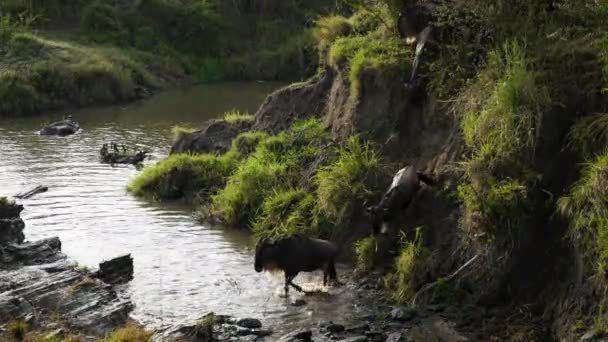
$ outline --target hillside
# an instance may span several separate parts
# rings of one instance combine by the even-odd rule
[[[606,121],[608,74],[606,4],[599,1],[516,1],[507,6],[500,2],[470,1],[420,1],[415,4],[389,1],[350,1],[352,16],[333,15],[318,20],[315,34],[319,50],[321,71],[307,82],[294,84],[271,94],[253,118],[246,118],[251,131],[238,136],[226,154],[214,156],[194,144],[212,133],[217,138],[230,122],[214,122],[178,141],[181,150],[202,153],[193,157],[177,153],[146,171],[130,187],[133,192],[159,199],[187,198],[201,204],[201,216],[222,219],[226,224],[247,227],[259,237],[276,237],[295,232],[329,238],[353,247],[362,273],[382,269],[386,297],[398,302],[457,305],[469,320],[461,326],[473,340],[570,340],[599,337],[606,333],[605,298],[605,201]],[[362,207],[379,199],[394,172],[405,165],[412,165],[433,176],[439,183],[420,191],[412,204],[389,222],[391,235],[368,238],[371,224]],[[420,56],[419,79],[409,84],[416,44],[399,34],[431,25],[432,35]],[[429,22],[416,22],[426,14]]]

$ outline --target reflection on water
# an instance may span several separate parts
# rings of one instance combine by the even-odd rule
[[[254,271],[251,241],[247,234],[234,230],[200,225],[191,218],[187,207],[151,204],[133,197],[126,192],[126,183],[139,172],[131,166],[113,167],[99,163],[97,151],[103,143],[111,141],[152,151],[152,163],[168,154],[171,137],[170,128],[176,124],[198,124],[227,110],[255,111],[267,93],[276,88],[276,84],[224,84],[163,93],[141,103],[80,111],[72,113],[84,129],[79,134],[64,138],[39,136],[34,133],[43,123],[58,119],[63,113],[41,117],[0,121],[0,195],[11,195],[38,184],[49,185],[49,191],[22,202],[25,206],[26,236],[31,240],[54,236],[61,237],[64,251],[79,263],[95,267],[101,260],[131,252],[135,261],[135,278],[126,288],[136,305],[133,317],[151,325],[175,322],[184,317],[212,310],[219,313],[261,318],[281,330],[334,317],[352,309],[352,292],[346,288],[336,289],[337,293],[329,298],[307,297],[308,306],[295,308],[280,296],[282,278]],[[319,275],[307,276],[301,275],[295,281],[312,287],[318,283]]]

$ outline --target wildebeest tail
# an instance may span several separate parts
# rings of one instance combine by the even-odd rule
[[[426,184],[430,186],[432,186],[436,183],[435,182],[433,179],[426,175],[421,172],[416,172],[417,175],[420,180]]]

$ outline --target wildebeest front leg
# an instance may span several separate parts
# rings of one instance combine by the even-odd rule
[[[302,292],[304,292],[302,288],[299,286],[293,283],[292,281],[295,277],[298,274],[294,275],[293,275],[285,273],[285,283],[284,287],[285,291],[285,295],[287,295],[289,290],[289,286],[290,286],[294,287],[297,291]]]

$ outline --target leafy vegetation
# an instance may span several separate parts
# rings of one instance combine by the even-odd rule
[[[198,129],[187,126],[185,126],[177,125],[173,127],[171,131],[173,136],[173,141],[177,141],[186,136],[195,132]]]

